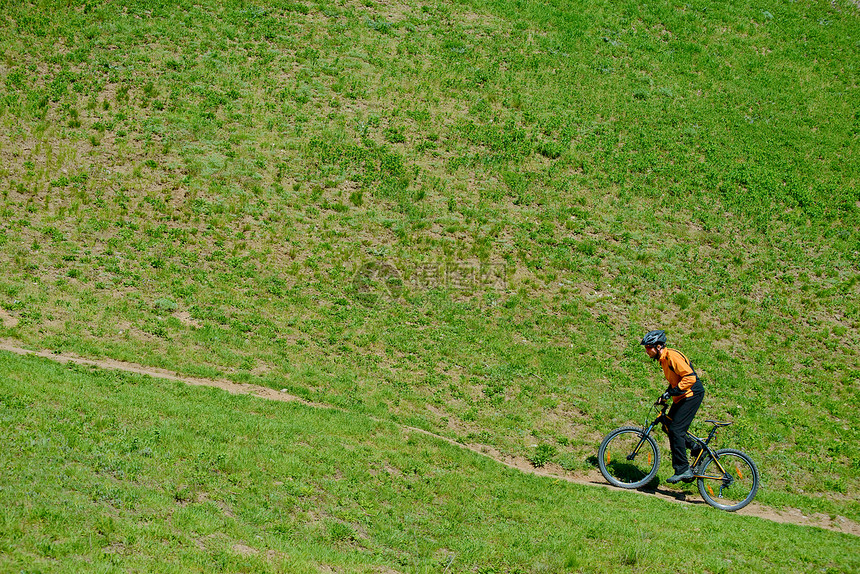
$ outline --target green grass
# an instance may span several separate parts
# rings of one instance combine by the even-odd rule
[[[134,375],[57,364],[3,353],[0,362],[0,433],[4,446],[0,454],[0,569],[61,572],[200,572],[223,571],[262,572],[630,572],[662,572],[677,569],[717,572],[857,571],[860,548],[854,536],[719,512],[704,505],[676,505],[633,493],[577,485],[520,473],[484,457],[423,434],[357,414],[268,401]],[[679,531],[685,533],[683,548],[678,545]]]
[[[858,194],[858,12],[851,2],[655,4],[473,2],[464,3],[286,2],[0,2],[0,308],[4,313],[0,335],[30,346],[115,358],[202,376],[222,376],[282,388],[302,397],[532,458],[540,450],[576,473],[588,469],[601,434],[638,416],[663,383],[636,343],[649,328],[662,327],[703,373],[708,393],[700,418],[731,418],[737,422],[720,440],[751,453],[765,476],[758,501],[860,518],[858,253],[860,249]]]

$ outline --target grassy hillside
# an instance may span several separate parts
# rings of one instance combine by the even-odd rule
[[[472,2],[88,2],[0,2],[0,309],[1,335],[31,346],[123,359],[199,375],[221,375],[287,389],[294,394],[529,457],[542,444],[570,472],[586,470],[602,433],[635,417],[664,385],[636,342],[644,331],[661,326],[703,373],[709,393],[701,415],[736,420],[724,443],[750,451],[765,473],[761,501],[860,518],[858,263],[860,259],[859,12],[851,2],[665,4]]]
[[[3,354],[0,364],[0,433],[4,446],[0,451],[0,570],[68,572],[486,572],[663,572],[667,570],[786,572],[810,571],[853,572],[860,566],[860,538],[715,511],[708,506],[671,504],[632,493],[576,485],[519,473],[471,452],[385,422],[374,422],[361,415],[265,401],[131,375],[60,367],[42,359],[24,359]],[[679,552],[677,530],[688,532],[683,550]]]

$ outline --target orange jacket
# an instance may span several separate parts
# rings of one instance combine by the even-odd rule
[[[672,390],[670,393],[673,397],[673,402],[679,402],[685,398],[692,397],[694,393],[692,389],[698,378],[688,358],[677,350],[669,348],[663,348],[658,359],[663,369],[664,375]]]

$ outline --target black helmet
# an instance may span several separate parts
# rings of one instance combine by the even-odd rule
[[[648,346],[665,345],[667,339],[666,338],[665,331],[661,330],[652,330],[645,335],[640,343],[642,345]]]

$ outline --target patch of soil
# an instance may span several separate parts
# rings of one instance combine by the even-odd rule
[[[255,555],[259,553],[256,549],[246,545],[242,544],[234,544],[232,547],[232,551],[242,556],[250,556]]]
[[[21,348],[9,340],[0,340],[0,350],[20,355],[32,355],[64,363],[74,363],[141,374],[159,378],[183,382],[190,385],[216,387],[233,394],[250,394],[264,399],[300,403],[318,408],[342,410],[329,405],[310,402],[284,392],[257,385],[236,383],[224,380],[187,377],[169,371],[111,359],[95,360],[43,350],[35,351]],[[410,433],[421,433],[490,458],[504,465],[526,473],[555,478],[573,483],[611,488],[596,469],[583,473],[568,472],[558,465],[552,463],[539,468],[534,467],[527,459],[506,454],[490,446],[478,444],[462,444],[454,440],[415,427],[403,426],[403,430]],[[844,517],[821,514],[805,515],[800,510],[789,508],[778,510],[754,502],[736,513],[747,516],[754,516],[775,522],[817,527],[860,537],[860,524]],[[654,490],[636,491],[646,496],[654,496],[668,501],[695,504],[706,504],[696,495],[688,499],[685,492],[661,485]],[[4,319],[2,310],[0,310],[0,320]]]
[[[15,327],[19,324],[19,320],[15,317],[6,311],[0,308],[0,324],[3,328],[10,329]]]
[[[180,321],[180,323],[186,326],[196,329],[200,328],[202,326],[200,322],[191,316],[190,312],[184,311],[173,313],[173,317]]]

